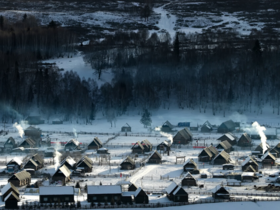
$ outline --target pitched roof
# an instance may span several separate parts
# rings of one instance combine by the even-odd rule
[[[222,156],[226,161],[230,161],[230,155],[226,152],[224,150],[220,152],[213,160],[214,162],[216,158],[220,156]]]
[[[136,149],[134,148],[140,147],[143,151],[144,149],[144,148],[139,141],[137,142],[133,145],[131,149]]]
[[[80,142],[75,139],[72,139],[66,143],[65,146],[71,143],[73,143],[77,146],[79,146],[80,143],[78,143]]]
[[[76,163],[76,162],[72,157],[68,156],[63,160],[61,161],[60,165],[62,165],[66,162],[71,166],[73,167]]]
[[[146,192],[144,191],[143,191],[141,187],[137,187],[139,188],[135,191],[134,197],[135,196],[136,198],[141,191]]]
[[[189,172],[186,174],[185,175],[183,179],[189,179],[196,180],[190,172]]]
[[[193,164],[196,168],[197,166],[197,165],[192,158],[191,159],[187,159],[183,165],[184,166],[187,164]]]
[[[57,171],[53,174],[60,173],[64,174],[65,177],[69,177],[71,173],[69,169],[64,165],[62,166],[59,168],[58,167]]]
[[[244,137],[245,138],[250,142],[252,142],[252,140],[250,136],[246,133],[243,133],[241,137],[240,138]]]
[[[152,144],[146,139],[144,140],[140,143],[144,146],[146,146],[152,148]]]
[[[7,201],[10,197],[14,197],[17,201],[20,201],[19,197],[12,191],[5,197],[4,201]]]
[[[135,165],[135,161],[130,157],[128,156],[119,164],[125,163],[123,162],[128,162],[132,164],[133,165]]]
[[[30,162],[35,166],[37,167],[39,165],[31,158],[30,158],[25,165],[29,162]],[[25,166],[24,167],[25,169]]]
[[[247,164],[248,163],[255,163],[253,164],[258,165],[258,163],[250,156],[248,156],[242,163],[241,165],[243,166]]]
[[[89,145],[90,146],[92,144],[94,144],[98,146],[102,146],[102,142],[100,141],[98,137],[95,137]]]
[[[19,192],[17,188],[11,183],[10,182],[4,186],[1,190],[2,195],[4,195],[8,190],[12,188],[13,190],[19,194]]]
[[[13,175],[11,175],[13,176],[9,178],[9,180],[14,176],[20,180],[22,180],[30,178],[31,180],[31,176],[30,173],[29,173],[24,170],[22,171],[17,173]]]
[[[77,164],[77,168],[79,165],[82,165],[80,164],[84,162],[87,166],[91,168],[93,164],[92,160],[86,156],[85,156],[81,158]]]
[[[225,141],[223,141],[219,143],[217,147],[220,145],[224,150],[230,149],[232,146],[227,140]]]
[[[245,172],[256,172],[256,170],[251,166],[253,165],[249,165],[244,171]]]
[[[234,129],[236,127],[234,122],[231,120],[229,120],[222,123],[223,124],[229,129]]]
[[[173,181],[165,190],[167,193],[168,194],[170,194],[178,185]]]
[[[213,129],[212,125],[208,122],[210,121],[206,121],[202,126],[203,127],[207,127],[209,129]]]
[[[15,141],[13,137],[9,137],[5,143],[5,144],[10,143],[8,144],[13,143],[11,144],[15,145]]]
[[[157,151],[156,149],[150,156],[149,159],[155,154],[161,159],[162,159],[162,157]]]
[[[222,185],[218,185],[210,191],[212,191],[212,193],[215,193],[221,189],[223,189],[227,191],[229,194],[229,189],[226,187],[220,186]]]
[[[119,185],[95,185],[91,186],[87,186],[87,193],[90,194],[121,194],[122,192],[121,186]]]
[[[47,186],[45,187],[39,187],[39,195],[74,195],[74,186]]]
[[[30,138],[28,138],[24,140],[20,143],[19,147],[25,142],[31,146],[29,147],[35,147],[36,145],[35,141]]]
[[[176,187],[178,188],[173,192],[173,195],[176,195],[179,191],[180,190],[182,189],[187,195],[187,192],[180,186]]]
[[[42,157],[37,154],[36,154],[32,156],[32,159],[35,161],[39,162],[39,164],[44,164],[44,161]]]
[[[213,155],[216,155],[220,152],[212,145],[208,147],[208,148]]]
[[[167,126],[171,128],[171,129],[175,127],[176,126],[172,125],[168,120],[163,124],[163,126]]]
[[[18,164],[19,165],[23,164],[22,163],[22,159],[21,161],[18,157],[16,157],[14,158],[7,163],[8,166],[11,162],[14,162]]]
[[[272,158],[270,159],[276,160],[276,157],[269,152],[268,151],[262,156],[261,160],[263,160],[267,158],[268,156]]]

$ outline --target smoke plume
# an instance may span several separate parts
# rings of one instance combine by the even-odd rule
[[[263,126],[260,126],[258,122],[254,122],[252,125],[257,131],[260,136],[262,144],[263,150],[263,155],[264,153],[267,149],[267,146],[266,142],[267,138],[265,134],[264,135],[264,131],[267,129]]]
[[[73,133],[76,139],[77,139],[77,132],[75,128],[73,128]]]
[[[161,127],[157,127],[156,126],[155,131],[160,131],[160,133],[161,135],[167,137],[170,141],[172,145],[173,142],[173,136],[172,135],[161,131]]]
[[[13,124],[13,128],[14,126],[18,131],[20,137],[23,138],[24,132],[24,131],[21,125],[20,126],[17,122]]]
[[[55,170],[57,170],[57,169],[60,165],[60,160],[59,160],[61,155],[56,149],[55,151],[55,155],[54,159],[55,165]]]

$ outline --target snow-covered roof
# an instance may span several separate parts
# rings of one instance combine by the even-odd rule
[[[62,161],[61,162],[60,164],[62,165],[67,161],[70,166],[71,164],[72,168],[74,166],[76,162],[75,161],[72,157],[68,156]]]
[[[74,195],[74,187],[72,186],[58,186],[60,187],[54,186],[50,186],[46,187],[39,187],[39,194],[42,195]]]
[[[170,194],[177,186],[177,184],[173,181],[165,190],[167,193],[168,194]]]
[[[105,148],[102,148],[98,149],[99,151],[102,150],[106,150],[107,151],[109,149]]]
[[[242,163],[241,165],[243,166],[247,164],[248,162],[252,162],[256,164],[257,166],[258,164],[256,162],[252,157],[248,156]]]
[[[266,152],[261,158],[261,160],[263,160],[268,156],[269,156],[274,160],[276,160],[275,156],[270,153],[271,152]]]
[[[91,186],[87,186],[87,193],[90,194],[120,194],[122,193],[121,186],[119,185],[95,185]]]
[[[243,176],[254,176],[255,175],[254,172],[244,172],[240,175]]]
[[[123,197],[127,197],[134,196],[135,192],[136,191],[129,191],[125,192],[122,192],[122,195]]]
[[[10,196],[12,196],[18,200],[19,202],[19,199],[17,195],[12,191],[5,197],[4,201],[7,201]]]
[[[227,133],[225,135],[231,140],[233,141],[234,139],[235,138],[231,135]]]
[[[10,160],[8,164],[9,164],[14,161],[15,162],[19,165],[23,164],[22,163],[22,161],[18,158],[17,157],[13,158],[11,161]]]
[[[218,185],[210,191],[212,191],[212,193],[216,193],[219,189],[223,188],[227,191],[229,192],[229,189],[226,187],[219,185]]]
[[[135,192],[134,196],[137,197],[138,195],[142,190],[141,186],[140,188],[139,186],[138,188]]]
[[[68,142],[67,143],[65,146],[68,144],[70,144],[72,141],[76,146],[80,146],[78,145],[80,144],[78,140],[74,139],[72,139]]]
[[[12,188],[18,193],[20,192],[16,189],[18,188],[15,188],[10,182],[4,186],[1,190],[2,195],[3,195],[11,188]]]
[[[181,188],[182,190],[186,191],[180,186],[178,187],[177,188],[173,193],[173,195],[176,195]]]

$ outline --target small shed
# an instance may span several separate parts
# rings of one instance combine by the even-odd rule
[[[230,155],[226,152],[224,150],[218,154],[213,160],[213,163],[216,164],[223,164],[230,163],[231,159],[230,160]]]
[[[188,202],[188,193],[180,186],[178,186],[176,190],[173,193],[173,201],[176,202]]]
[[[59,182],[63,185],[65,185],[69,180],[70,182],[70,177],[71,173],[69,169],[64,165],[60,167],[59,167],[52,177],[52,181],[55,182]]]
[[[222,151],[223,150],[228,153],[229,153],[234,150],[233,149],[233,148],[231,144],[226,140],[221,142],[216,146],[216,147],[218,151]]]
[[[262,157],[261,159],[262,161],[262,166],[265,168],[270,168],[275,165],[276,156],[275,158],[271,153],[267,151]]]
[[[251,138],[247,133],[243,133],[241,137],[239,139],[237,145],[241,147],[251,147],[252,145],[252,140]]]
[[[20,200],[19,196],[12,191],[5,197],[4,202],[5,200],[5,209],[18,209],[18,203]]]
[[[65,166],[69,169],[74,170],[75,168],[76,162],[72,157],[68,156],[65,158],[65,159],[60,162],[60,166],[66,165]]]
[[[101,141],[100,141],[98,137],[95,137],[92,141],[88,146],[88,150],[95,149],[99,149],[103,147],[103,145]]]
[[[18,158],[16,157],[14,158],[7,163],[6,168],[8,173],[12,173],[17,171],[21,169],[22,165],[22,161]]]
[[[29,173],[25,171],[22,171],[12,175],[8,180],[8,182],[12,183],[14,186],[19,187],[29,185],[31,181],[31,177],[30,173]]]
[[[93,161],[89,158],[86,156],[85,156],[81,158],[76,165],[76,170],[77,170],[83,173],[90,172],[92,172],[93,165]]]
[[[162,156],[156,151],[154,151],[148,159],[148,163],[154,163],[158,164],[162,162]]]
[[[127,122],[126,125],[122,126],[121,131],[122,132],[131,132],[131,127]]]
[[[176,126],[172,125],[169,121],[166,121],[161,127],[161,131],[164,132],[172,132],[174,127]]]
[[[223,164],[222,168],[223,166],[223,170],[234,170],[234,165],[232,164]]]
[[[208,122],[210,121],[206,121],[202,126],[201,128],[201,132],[206,133],[211,132],[213,129],[212,125]]]
[[[149,202],[149,198],[145,191],[140,187],[137,187],[139,188],[135,191],[134,198],[134,202],[137,204],[148,204]]]
[[[185,128],[181,130],[177,132],[177,133],[173,138],[173,143],[176,144],[187,144],[191,141],[193,140],[193,136],[191,132],[188,128]]]
[[[235,145],[237,142],[237,137],[233,135],[233,134],[229,132],[230,133],[227,133],[218,138],[217,140],[222,141],[228,141],[231,145]]]
[[[190,172],[192,174],[199,174],[199,170],[197,164],[195,163],[193,159],[188,159],[183,165],[183,170],[186,172]]]
[[[246,171],[249,166],[250,166],[255,170],[253,171],[258,171],[258,163],[250,156],[249,156],[242,162],[241,167],[242,165],[242,171]]]
[[[14,192],[19,198],[19,192],[17,188],[11,183],[9,183],[5,185],[1,190],[2,195],[1,197],[3,202],[5,198],[12,192]]]
[[[184,186],[197,186],[197,180],[193,177],[191,173],[188,172],[181,181],[181,185]]]
[[[11,151],[12,149],[16,148],[16,143],[13,137],[9,137],[5,143],[4,144],[4,151],[7,152]]]
[[[217,149],[211,145],[211,146],[204,148],[198,156],[198,160],[201,162],[208,162],[214,159],[219,153]]]
[[[222,186],[216,186],[212,191],[212,197],[215,199],[230,199],[230,194],[227,188]]]
[[[80,142],[75,139],[72,139],[66,143],[64,149],[66,151],[80,150]]]
[[[74,197],[75,195],[74,186],[48,186],[46,187],[39,187],[39,195],[40,203],[74,203],[75,201]]]
[[[161,142],[158,146],[157,144],[157,149],[158,151],[162,151],[167,152],[171,150],[171,143],[168,142],[168,141],[165,141]]]
[[[224,133],[231,132],[235,130],[236,124],[231,120],[230,120],[223,122],[218,128],[218,133]]]
[[[107,202],[116,203],[120,201],[121,201],[122,191],[121,186],[117,185],[95,185],[91,186],[87,186],[87,201],[90,202],[97,202],[95,203],[103,202]]]
[[[30,138],[26,138],[28,139],[23,140],[19,145],[18,147],[29,148],[35,148],[36,146],[36,142],[32,139]]]
[[[136,165],[135,167],[135,163],[133,159],[128,156],[128,157],[123,160],[120,165],[121,166],[121,170],[131,170],[135,169]]]
[[[140,142],[139,141],[137,142],[133,145],[131,149],[132,149],[132,153],[143,154],[144,152],[144,148]]]

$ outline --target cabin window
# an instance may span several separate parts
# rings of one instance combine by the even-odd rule
[[[93,201],[96,201],[97,199],[96,195],[95,197],[94,195],[92,198]]]
[[[53,201],[57,201],[58,199],[59,198],[55,197],[54,196]]]
[[[69,201],[69,197],[65,197],[65,201]]]
[[[109,199],[108,198],[107,196],[104,196],[104,199],[105,201]]]
[[[48,201],[48,199],[49,198],[45,197],[44,196],[43,201]]]

